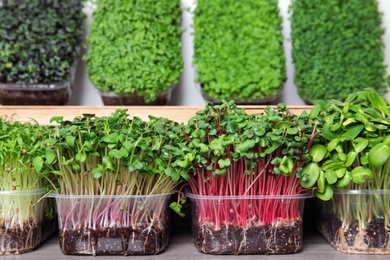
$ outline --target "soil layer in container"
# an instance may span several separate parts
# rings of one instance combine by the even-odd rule
[[[145,102],[144,97],[143,95],[131,94],[118,94],[111,92],[100,92],[101,97],[104,105],[109,106],[127,105],[128,106],[136,106],[140,105],[155,106],[167,105],[169,101],[170,103],[173,87],[170,88],[156,95],[156,99],[154,101],[150,102]]]
[[[140,254],[144,255],[157,254],[163,250],[167,246],[170,236],[168,227],[162,229],[153,225],[140,227],[135,230],[131,228],[105,228],[91,229],[83,228],[75,230],[60,230],[59,234],[60,240],[60,247],[64,254],[71,255],[83,254],[90,255],[135,255]]]
[[[359,229],[359,223],[355,221],[343,228],[342,225],[342,221],[333,214],[329,213],[321,216],[317,224],[317,228],[330,244],[338,251],[356,254],[390,254],[390,227],[385,227],[383,219],[374,219],[368,223],[366,225],[364,229]]]
[[[195,245],[198,250],[204,253],[213,254],[279,254],[298,253],[302,248],[302,222],[297,220],[289,223],[287,222],[283,223],[279,222],[273,225],[260,225],[256,223],[244,228],[233,225],[222,225],[218,230],[212,223],[201,223],[193,224],[193,232]]]
[[[232,97],[227,97],[226,99],[227,101],[234,100],[236,104],[241,105],[276,105],[280,102],[279,98],[281,94],[281,92],[280,92],[276,95],[272,95],[266,96],[262,98],[248,99],[247,100],[243,99],[239,99]],[[222,101],[220,101],[210,96],[205,93],[201,92],[203,98],[208,101],[214,103],[212,104],[218,105],[222,104]],[[202,88],[202,84],[200,84],[200,89]]]
[[[4,225],[0,229],[0,254],[21,254],[33,251],[37,247],[48,238],[56,231],[57,225],[57,219],[50,219],[44,218],[42,222],[35,222],[25,223],[22,228],[16,226],[16,224],[14,228],[4,228]]]
[[[0,83],[0,104],[3,105],[65,105],[68,101],[70,97],[71,93],[72,87],[70,82],[62,82],[64,83],[42,84],[32,84],[28,85],[5,83]]]

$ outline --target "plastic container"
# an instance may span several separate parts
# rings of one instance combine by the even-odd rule
[[[390,254],[390,190],[344,190],[340,189],[334,191],[334,195],[332,200],[325,202],[319,200],[317,204],[317,212],[318,216],[316,225],[318,229],[327,240],[336,250],[347,253],[362,254]]]
[[[187,193],[186,196],[191,199],[192,227],[194,242],[196,247],[200,252],[212,254],[277,254],[298,253],[302,248],[302,230],[304,202],[306,198],[312,197],[312,194],[289,195],[283,196],[274,195],[252,196],[203,196]]]
[[[46,214],[50,208],[49,199],[46,198],[39,200],[45,193],[45,189],[38,189],[40,190],[18,191],[0,191],[0,254],[20,254],[30,252],[56,231],[57,223],[57,219],[47,219]]]
[[[232,100],[234,100],[237,105],[275,105],[279,102],[278,98],[279,99],[281,95],[281,90],[277,95],[271,96],[266,96],[262,98],[251,99],[249,100],[237,99],[233,97],[227,97],[227,101]],[[222,102],[202,92],[202,84],[200,83],[196,83],[198,89],[204,99],[211,102],[216,105],[221,104],[222,104]]]
[[[155,100],[151,102],[147,103],[144,101],[144,97],[143,95],[131,94],[117,94],[113,92],[100,92],[101,97],[104,105],[109,106],[116,106],[125,105],[129,106],[144,105],[155,106],[166,105],[170,102],[172,94],[172,90],[176,87],[174,86],[173,86],[164,91],[158,93]]]
[[[0,83],[0,104],[3,105],[65,105],[68,101],[71,95],[72,87],[70,82],[61,82],[63,83],[43,84],[30,84],[28,85],[24,84],[4,83]]]
[[[170,236],[170,228],[171,212],[169,205],[171,194],[164,194],[144,196],[73,196],[67,195],[51,194],[50,196],[56,198],[58,214],[60,246],[63,254],[95,255],[157,254],[167,246]]]

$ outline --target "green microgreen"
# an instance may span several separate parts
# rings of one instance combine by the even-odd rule
[[[87,70],[90,79],[96,88],[105,92],[113,92],[117,94],[136,94],[143,95],[146,102],[154,101],[157,94],[167,89],[178,82],[183,68],[183,63],[181,53],[181,31],[180,27],[181,19],[181,9],[179,0],[169,0],[157,1],[151,0],[135,1],[119,0],[113,1],[97,0],[91,25],[91,32],[87,37],[89,44],[88,55],[84,56],[87,66]]]
[[[282,19],[279,15],[278,0],[258,0],[236,1],[212,0],[198,0],[194,16],[194,60],[197,76],[196,81],[201,83],[203,93],[219,101],[223,99],[235,99],[249,101],[270,96],[276,96],[282,88],[282,84],[286,78],[285,59],[283,45],[283,37],[281,31]]]
[[[345,100],[348,94],[363,90],[364,88],[371,87],[375,89],[382,95],[386,92],[384,57],[384,43],[382,37],[384,33],[382,26],[381,14],[378,10],[378,0],[372,0],[363,1],[357,0],[350,1],[338,0],[321,1],[305,0],[294,0],[290,6],[291,18],[291,37],[293,46],[292,53],[295,70],[295,76],[294,80],[298,88],[298,92],[301,98],[310,102],[319,99],[332,99]]]
[[[24,0],[16,1],[6,0],[1,2],[0,13],[0,82],[29,84],[44,83],[62,82],[71,80],[71,69],[73,68],[77,58],[77,50],[80,46],[82,37],[82,26],[85,15],[82,11],[83,5],[83,0],[69,0],[65,1],[49,0],[42,1],[36,0]]]
[[[62,218],[64,227],[68,228],[80,226],[87,228],[99,226],[126,226],[131,225],[134,229],[139,222],[149,222],[159,217],[164,218],[162,211],[167,200],[167,196],[173,193],[180,182],[189,178],[189,169],[183,168],[181,164],[184,158],[183,153],[177,148],[186,141],[181,130],[183,126],[165,118],[160,118],[149,116],[149,121],[144,121],[137,117],[129,118],[127,110],[119,109],[109,116],[100,117],[92,114],[86,114],[76,117],[71,121],[65,120],[61,116],[52,118],[52,122],[56,122],[60,126],[55,127],[46,141],[48,145],[45,153],[41,158],[44,163],[43,171],[50,176],[55,176],[58,184],[57,192],[62,195],[90,195],[78,207],[76,198],[73,202],[63,202],[66,207],[79,208],[66,218]],[[118,199],[106,199],[112,195],[116,195]],[[84,219],[90,219],[88,223],[79,223]],[[89,205],[95,205],[93,210]],[[157,207],[147,207],[153,204]]]
[[[218,196],[297,195],[309,190],[301,187],[300,183],[299,174],[304,164],[310,161],[309,149],[315,141],[316,119],[304,112],[299,116],[295,115],[283,104],[279,104],[277,108],[267,107],[262,114],[247,114],[244,110],[237,107],[233,101],[223,101],[221,106],[215,106],[209,103],[204,110],[198,111],[195,117],[191,118],[185,128],[185,132],[191,157],[188,155],[189,167],[195,169],[188,180],[191,193],[202,196]],[[248,219],[258,219],[263,223],[272,223],[277,220],[289,218],[293,219],[300,218],[296,200],[287,206],[278,203],[278,199],[262,201],[254,198],[252,202],[248,200],[247,208],[242,208],[234,213],[234,221],[240,225],[246,226]],[[209,207],[199,208],[200,221],[212,221],[218,226],[229,222],[224,216],[232,216],[232,209],[221,207],[222,213],[217,215]],[[277,212],[274,216],[266,208],[269,202],[275,207],[271,212]]]
[[[333,188],[346,189],[357,189],[386,190],[390,188],[390,180],[388,172],[390,171],[390,127],[390,103],[371,87],[367,89],[348,95],[344,102],[336,100],[318,101],[312,111],[321,111],[322,119],[319,128],[319,137],[323,139],[311,149],[310,153],[313,159],[305,168],[302,173],[303,177],[308,179],[313,178],[317,179],[318,188],[315,192],[318,197],[324,200],[332,199]],[[378,202],[372,201],[373,203],[366,203],[356,206],[355,212],[343,205],[336,209],[337,214],[347,212],[349,213],[342,216],[343,225],[349,225],[349,219],[358,219],[360,229],[364,226],[365,218],[378,216]],[[389,208],[385,206],[385,226],[389,226]],[[375,212],[369,217],[367,212]],[[375,200],[374,196],[370,199]],[[345,195],[347,199],[349,195]]]
[[[39,198],[45,193],[45,189],[48,184],[48,179],[45,179],[36,169],[35,160],[45,153],[45,140],[47,136],[49,127],[39,125],[34,121],[22,123],[6,117],[0,117],[0,192],[2,193],[0,197],[0,231],[5,233],[12,229],[30,230],[31,226],[39,226],[44,217],[52,218],[54,211],[53,205],[47,200],[37,203]],[[25,235],[32,239],[32,232],[26,231]]]
[[[48,147],[42,159],[51,169],[50,173],[55,174],[59,184],[59,193],[66,195],[145,195],[167,193],[172,192],[179,182],[184,179],[188,179],[188,170],[182,170],[180,163],[182,156],[177,144],[186,140],[180,130],[182,126],[168,119],[150,116],[148,121],[144,121],[137,117],[130,119],[126,111],[119,109],[108,117],[86,114],[71,121],[64,120],[60,117],[55,117],[51,119],[61,125],[51,132],[51,136],[47,141]]]

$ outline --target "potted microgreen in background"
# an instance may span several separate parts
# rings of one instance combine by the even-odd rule
[[[294,81],[297,87],[299,96],[309,104],[318,99],[326,100],[331,99],[345,100],[348,94],[363,90],[364,88],[372,87],[383,96],[387,91],[385,80],[386,68],[384,64],[384,43],[382,37],[384,33],[382,26],[382,15],[378,10],[378,0],[363,1],[357,0],[348,1],[338,0],[325,1],[293,0],[290,7],[291,19],[292,54],[295,71]]]
[[[89,44],[88,53],[85,57],[87,72],[92,83],[100,92],[104,105],[166,105],[170,100],[172,89],[179,82],[179,78],[183,68],[183,63],[181,53],[181,31],[180,27],[181,19],[181,9],[179,0],[164,0],[160,1],[148,0],[141,0],[129,1],[125,0],[111,1],[97,0],[95,9],[92,16],[91,32],[87,37]]]
[[[221,0],[214,1],[198,0],[194,15],[194,52],[193,63],[195,64],[196,78],[204,98],[216,104],[220,104],[223,99],[229,100],[234,99],[237,104],[255,103],[259,104],[272,103],[278,96],[286,79],[285,59],[283,45],[283,37],[281,31],[282,18],[279,16],[278,1],[274,0],[225,1]]]
[[[15,121],[9,118],[1,117],[0,120],[0,234],[0,254],[19,254],[30,252],[56,231],[56,224],[57,220],[53,218],[54,204],[50,204],[49,198],[38,201],[46,192],[45,187],[47,181],[36,170],[36,159],[45,154],[47,127],[40,126],[34,122],[23,123]]]
[[[51,138],[47,140],[48,146],[46,153],[41,159],[43,171],[50,176],[56,176],[57,182],[56,192],[51,195],[56,198],[58,211],[60,246],[64,254],[88,254],[92,255],[107,254],[157,254],[167,246],[170,233],[170,212],[169,205],[171,197],[177,186],[183,179],[188,179],[188,169],[182,169],[182,152],[177,148],[185,141],[181,125],[167,119],[150,116],[149,121],[143,121],[137,117],[130,119],[125,110],[118,110],[109,116],[100,117],[88,114],[75,118],[69,122],[61,117],[51,119],[61,125],[53,130]]]
[[[56,1],[57,0],[39,1],[35,0],[11,1],[1,1],[0,11],[0,104],[5,105],[62,105],[66,104],[71,94],[74,69],[82,36],[82,25],[84,17],[82,0]]]
[[[184,193],[192,202],[192,227],[195,245],[199,251],[212,254],[267,254],[296,253],[302,249],[302,214],[304,199],[312,196],[310,189],[302,188],[298,177],[303,165],[310,160],[308,150],[316,140],[315,134],[316,120],[304,111],[300,116],[295,115],[282,103],[276,109],[269,107],[261,114],[248,114],[242,109],[237,108],[233,101],[227,102],[223,100],[221,106],[215,106],[209,103],[192,118],[185,127],[188,151],[185,156],[186,165],[193,170],[188,181],[189,189]],[[311,188],[316,187],[314,181]]]
[[[318,195],[326,201],[319,203],[318,229],[335,249],[344,252],[362,254],[389,254],[390,209],[389,205],[390,195],[390,159],[390,134],[390,104],[377,92],[372,87],[364,90],[348,95],[343,103],[337,100],[317,101],[316,108],[324,117],[320,124],[318,137],[323,139],[311,148],[312,162],[307,165],[303,172],[309,174],[316,175],[323,188],[323,193]]]

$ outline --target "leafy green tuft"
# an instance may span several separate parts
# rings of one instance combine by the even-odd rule
[[[194,16],[194,60],[197,76],[196,81],[201,83],[203,93],[219,102],[223,99],[233,99],[247,101],[251,101],[255,99],[262,99],[269,96],[276,96],[282,88],[282,84],[286,79],[285,59],[283,45],[283,37],[281,31],[282,19],[279,15],[278,0],[247,0],[243,1],[207,0],[198,0]]]
[[[381,15],[378,10],[378,0],[372,0],[361,1],[357,0],[350,1],[340,0],[316,1],[311,0],[293,0],[290,7],[291,17],[291,35],[293,47],[292,54],[295,67],[295,81],[300,97],[308,102],[312,102],[317,99],[332,99],[345,100],[348,94],[363,90],[368,87],[372,87],[382,95],[386,92],[384,57],[384,43],[382,39],[384,32],[382,27]]]
[[[102,0],[96,0],[97,9],[93,13],[93,21],[91,25],[91,32],[87,37],[89,44],[88,54],[84,56],[87,66],[87,71],[92,82],[96,88],[104,92],[113,92],[117,94],[137,94],[143,96],[146,102],[151,102],[155,100],[157,94],[178,83],[180,75],[183,69],[183,63],[181,53],[181,31],[180,27],[181,19],[180,0],[164,0],[160,1],[150,0],[135,1],[121,0],[112,1]]]

